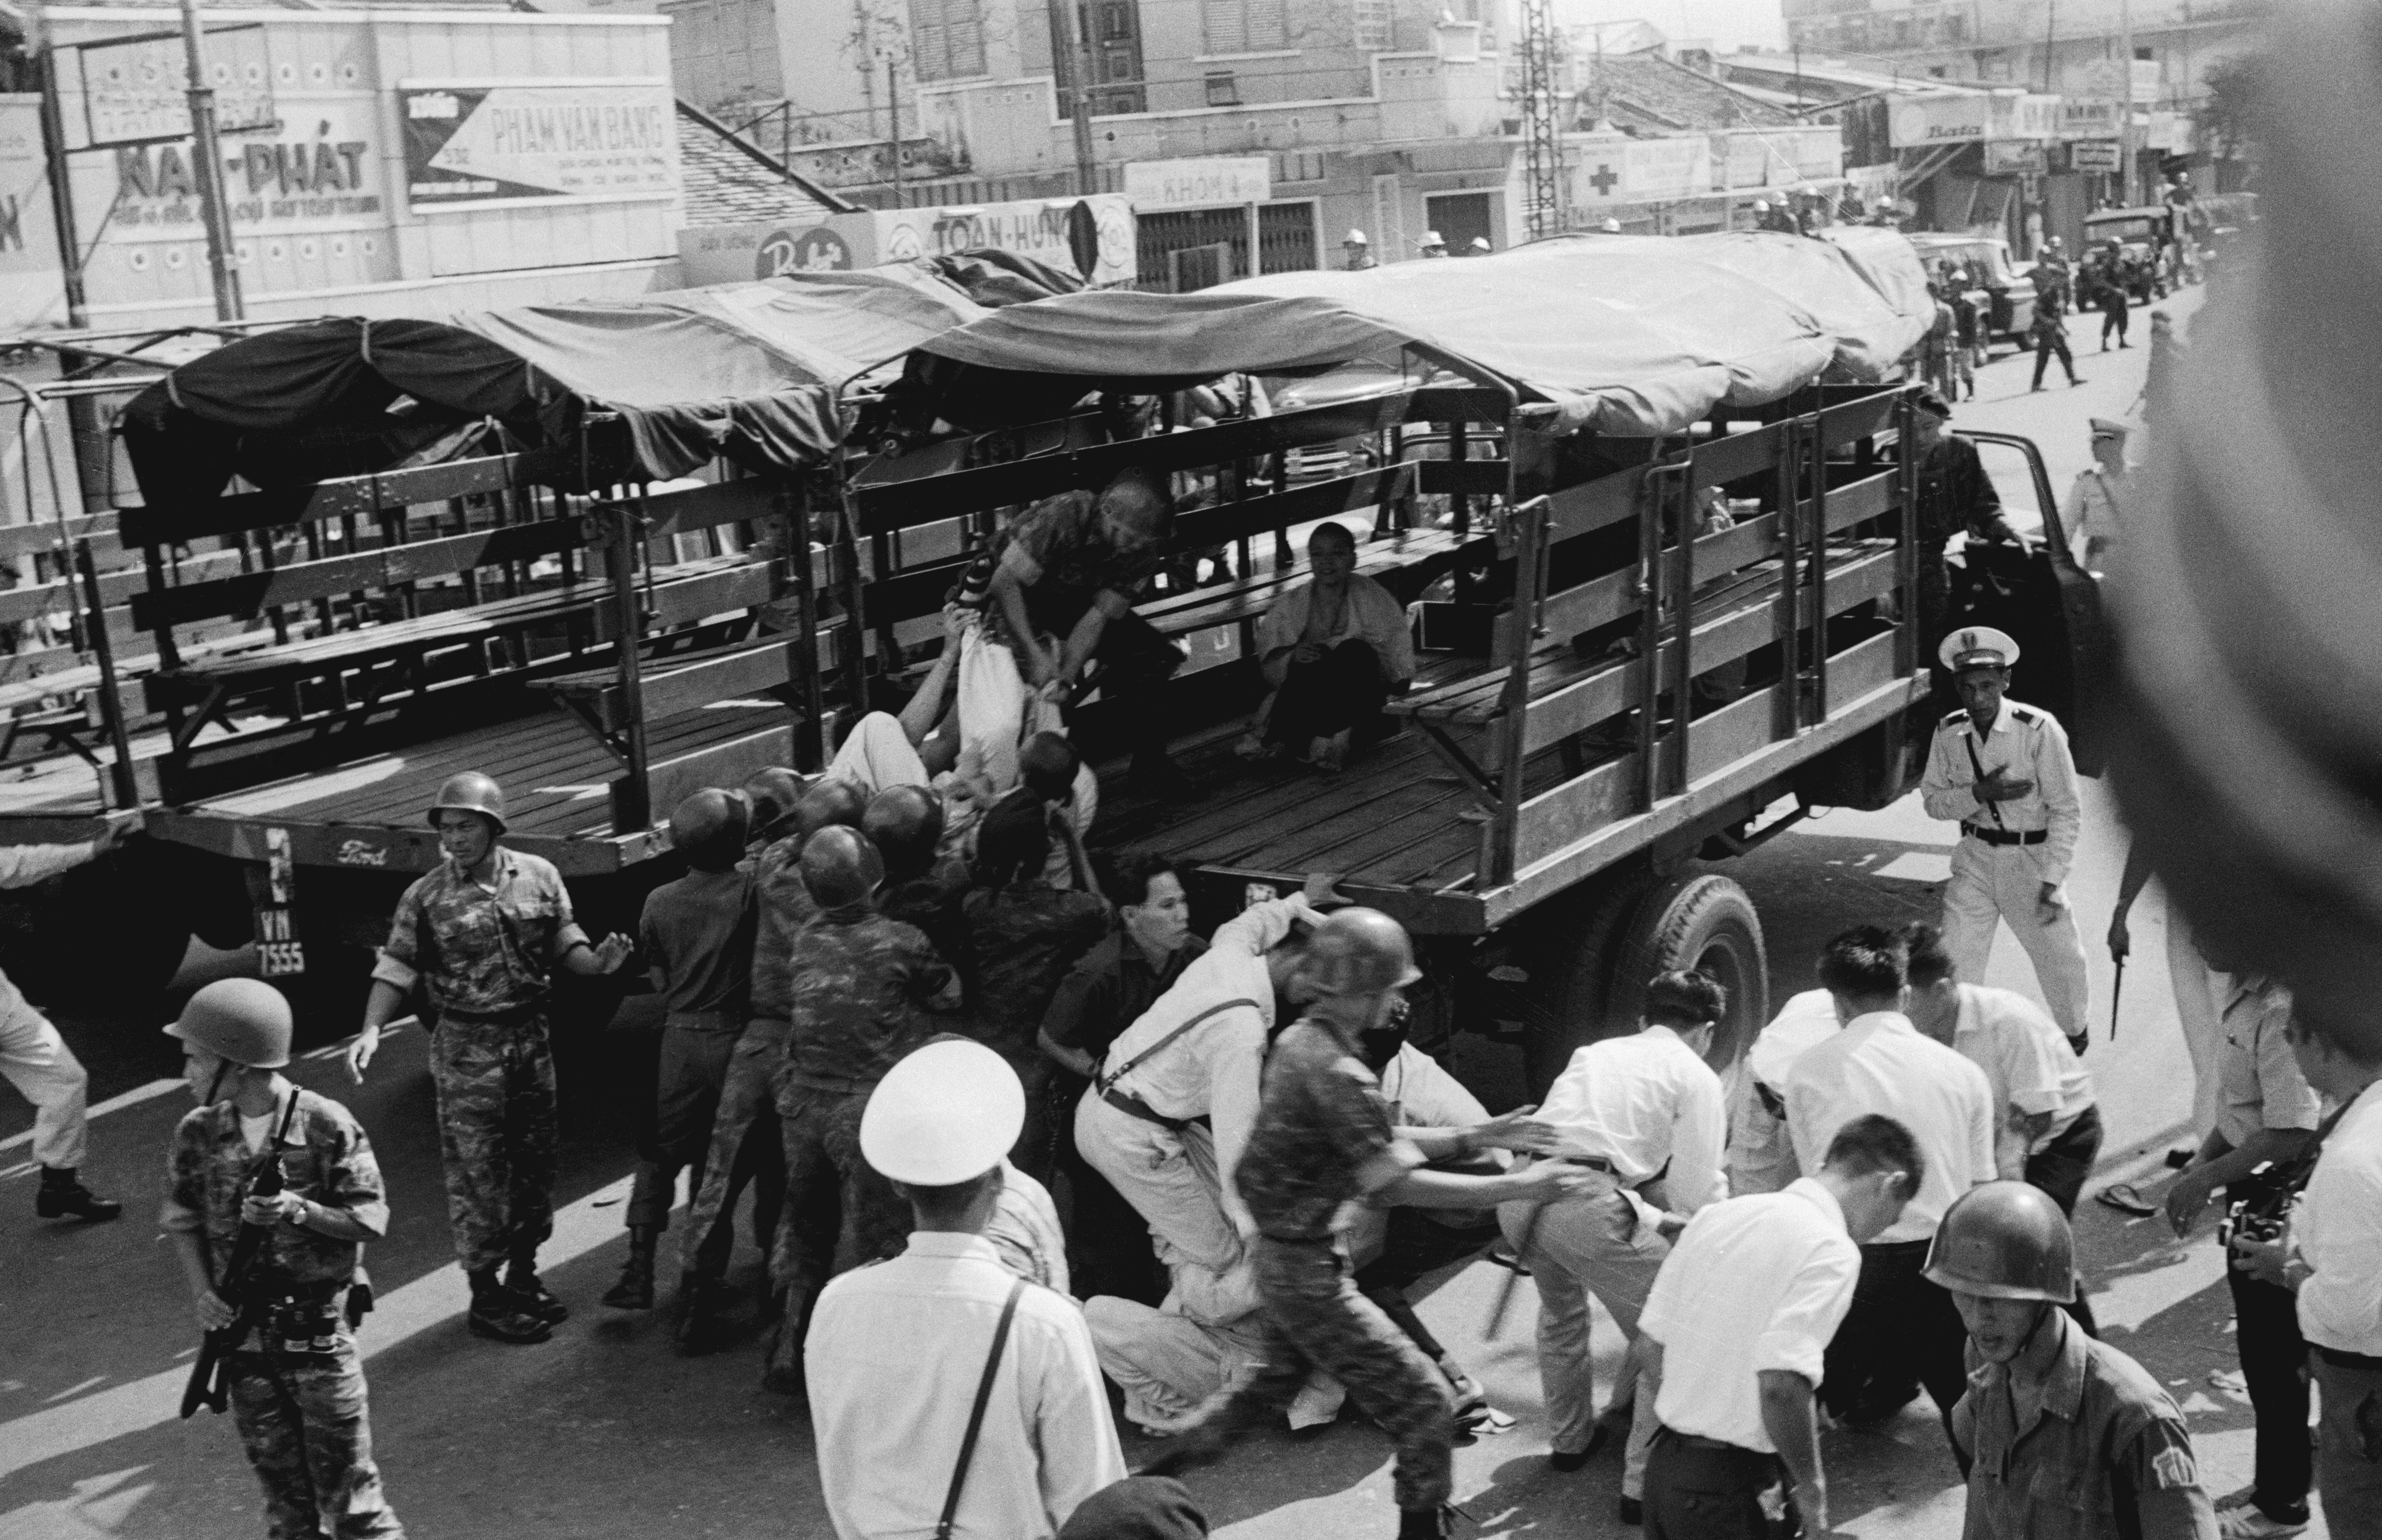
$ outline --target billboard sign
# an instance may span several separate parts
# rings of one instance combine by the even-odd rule
[[[1997,98],[1983,92],[1948,92],[1895,98],[1889,113],[1890,142],[1897,149],[2008,137],[1995,131]]]
[[[2059,137],[2070,140],[2087,140],[2117,137],[2119,131],[2118,103],[2111,98],[2087,97],[2065,97],[2061,103]]]
[[[184,39],[177,31],[83,43],[78,47],[90,144],[102,147],[188,138],[192,132],[188,102],[189,80]],[[265,30],[260,22],[208,29],[204,37],[207,70],[215,92],[218,130],[227,134],[277,127]]]
[[[1133,278],[1137,270],[1135,211],[1130,193],[1104,193],[1080,199],[1031,200],[990,204],[857,212],[790,222],[762,222],[681,230],[679,240],[688,283],[698,284],[742,281],[801,272],[844,271],[989,247],[1032,258],[1098,287]]]
[[[2070,166],[2075,172],[2114,174],[2121,170],[2122,155],[2119,142],[2113,140],[2100,141],[2079,141],[2070,145]]]
[[[1138,212],[1266,203],[1271,198],[1270,156],[1183,158],[1128,163],[1124,168],[1124,192]]]
[[[65,324],[67,317],[60,254],[41,129],[40,96],[30,94],[0,94],[0,329],[10,330]]]
[[[415,213],[528,204],[676,199],[680,191],[674,102],[667,80],[642,78],[612,80],[400,82],[397,94],[404,144],[408,205]]]

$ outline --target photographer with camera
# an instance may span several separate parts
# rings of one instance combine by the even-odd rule
[[[2218,1187],[2226,1189],[2228,1242],[2235,1233],[2264,1240],[2278,1235],[2303,1174],[2294,1168],[2313,1142],[2321,1118],[2319,1097],[2302,1072],[2290,1041],[2290,991],[2261,974],[2234,971],[2223,1012],[2216,1124],[2167,1195],[2166,1214],[2179,1238],[2189,1233]],[[2248,1272],[2228,1268],[2228,1279],[2236,1310],[2238,1349],[2257,1426],[2254,1480],[2249,1491],[2219,1504],[2220,1534],[2227,1540],[2265,1540],[2297,1534],[2306,1526],[2313,1462],[2307,1430],[2310,1408],[2308,1357],[2290,1289]]]
[[[2286,1029],[2299,1068],[2312,1089],[2338,1106],[2302,1159],[2306,1196],[2286,1227],[2269,1237],[2240,1229],[2229,1238],[2233,1272],[2296,1293],[2298,1323],[2312,1352],[2310,1367],[2322,1393],[2317,1477],[2330,1534],[2339,1540],[2382,1537],[2382,1119],[2374,1110],[2382,1104],[2382,1058],[2368,1060],[2294,1019]]]

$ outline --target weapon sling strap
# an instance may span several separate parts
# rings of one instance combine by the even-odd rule
[[[1963,729],[1962,741],[1971,760],[1975,780],[1981,782],[1986,778],[1986,772],[1977,751],[1973,729]],[[1996,827],[2005,827],[2005,820],[1998,803],[1984,804],[1992,813]]]
[[[1152,1058],[1206,1020],[1229,1010],[1243,1007],[1256,1010],[1259,1008],[1255,1001],[1245,998],[1236,998],[1212,1006],[1187,1019],[1149,1048],[1127,1061],[1114,1072],[1095,1076],[1095,1090],[1103,1097],[1132,1070]]]
[[[953,1472],[934,1534],[936,1540],[950,1540],[962,1495],[1017,1305],[1025,1286],[1022,1278],[1013,1281],[1003,1306],[974,1400]]]

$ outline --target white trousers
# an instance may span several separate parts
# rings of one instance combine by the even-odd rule
[[[1556,1452],[1575,1453],[1586,1448],[1598,1417],[1593,1398],[1590,1295],[1594,1294],[1634,1347],[1643,1308],[1669,1246],[1658,1238],[1637,1242],[1637,1212],[1620,1193],[1540,1205],[1527,1202],[1505,1203],[1499,1211],[1501,1226],[1529,1268],[1539,1294],[1538,1352],[1552,1446]],[[1635,1397],[1636,1411],[1625,1456],[1623,1496],[1642,1498],[1647,1462],[1656,1427],[1652,1387],[1645,1382],[1633,1351],[1626,1357],[1621,1374],[1635,1388],[1617,1383],[1612,1398],[1615,1406]]]
[[[1114,1108],[1088,1090],[1078,1103],[1074,1131],[1079,1152],[1144,1218],[1155,1237],[1187,1260],[1222,1272],[1241,1261],[1243,1247],[1238,1229],[1222,1207],[1220,1177],[1212,1139],[1206,1128],[1193,1123],[1177,1131]]]
[[[42,1166],[68,1170],[81,1165],[86,1148],[87,1073],[51,1023],[21,1000],[16,1008],[0,1016],[0,1073],[37,1109],[31,1151]]]
[[[868,713],[855,724],[828,769],[826,777],[853,783],[871,797],[896,786],[916,786],[937,791],[945,802],[946,824],[943,854],[957,853],[971,847],[966,840],[983,809],[963,778],[955,778],[944,787],[936,787],[923,760],[896,717],[881,711]],[[1099,782],[1090,766],[1079,766],[1069,814],[1080,836],[1087,838],[1099,807]],[[1073,886],[1072,867],[1065,850],[1055,847],[1046,875],[1057,886]],[[1014,751],[1010,758],[1011,785],[1016,775]]]
[[[1983,986],[1999,921],[2006,920],[2032,961],[2050,1015],[2068,1036],[2081,1039],[2089,1030],[2089,976],[2086,956],[2072,908],[2061,890],[2057,918],[2047,925],[2038,916],[2043,845],[1994,845],[1966,835],[1957,844],[1943,898],[1942,936],[1962,982]]]
[[[2194,1075],[2194,1129],[2204,1137],[2216,1126],[2223,1041],[2220,1016],[2229,987],[2229,976],[2209,967],[2192,937],[2186,918],[2171,902],[2167,910],[2166,954],[2177,1016]]]

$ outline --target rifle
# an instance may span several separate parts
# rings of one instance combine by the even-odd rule
[[[243,1220],[215,1290],[235,1310],[234,1319],[226,1326],[206,1332],[180,1403],[180,1418],[189,1419],[202,1406],[220,1414],[228,1407],[230,1354],[260,1325],[260,1301],[251,1297],[250,1275],[271,1237],[272,1226],[252,1225]],[[286,1180],[281,1159],[298,1096],[293,1089],[276,1129],[251,1172],[240,1197],[276,1197],[283,1191]]]

